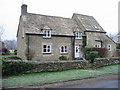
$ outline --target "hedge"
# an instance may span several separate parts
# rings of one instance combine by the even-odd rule
[[[34,64],[30,62],[23,60],[2,60],[2,75],[4,76],[13,75],[17,74],[24,73],[34,68]]]

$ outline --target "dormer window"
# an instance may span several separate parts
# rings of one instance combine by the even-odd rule
[[[43,38],[51,38],[51,30],[43,30]]]
[[[82,32],[75,32],[75,39],[82,39]]]

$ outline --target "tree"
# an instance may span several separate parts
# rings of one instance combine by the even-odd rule
[[[16,43],[18,42],[15,40],[5,40],[4,42],[7,49],[11,50],[15,50],[17,45]]]
[[[0,41],[2,41],[2,37],[4,33],[5,30],[3,26],[1,24],[0,26]]]

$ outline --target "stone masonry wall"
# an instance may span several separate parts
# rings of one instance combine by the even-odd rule
[[[88,61],[84,60],[70,60],[68,61],[38,61],[33,64],[35,64],[35,68],[31,70],[31,72],[35,72],[48,71],[59,71],[63,70],[76,69],[83,69],[88,68],[89,64]],[[110,59],[106,58],[96,58],[93,63],[92,65],[96,67],[99,67],[107,65],[118,64],[120,63],[120,57],[116,57],[114,58],[108,58]]]
[[[98,67],[99,67],[107,65],[116,64],[120,64],[120,57],[116,57],[112,58],[98,58],[94,59],[93,66]]]
[[[53,61],[36,61],[20,60],[4,60],[3,63],[2,71],[3,75],[7,75],[25,73],[40,72],[55,71],[69,70],[72,69],[83,69],[92,68],[91,66],[95,67],[99,67],[107,65],[116,64],[120,64],[120,57],[118,58],[109,58],[111,59],[103,58],[96,59],[93,61],[95,62],[90,65],[91,64],[87,62],[89,61],[83,60],[70,60],[60,61],[62,60],[56,61],[57,60]],[[7,72],[6,70],[7,67]],[[9,69],[10,68],[12,69]]]
[[[76,60],[72,61],[74,60],[71,60],[67,61],[39,61],[35,63],[33,64],[35,64],[35,68],[30,71],[31,72],[35,72],[48,71],[59,71],[63,70],[76,69],[83,68],[87,68],[88,62],[85,60],[78,60],[74,61]]]

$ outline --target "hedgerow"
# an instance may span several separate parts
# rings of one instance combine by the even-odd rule
[[[2,75],[5,76],[19,74],[24,73],[34,68],[34,64],[30,62],[22,60],[2,60]]]

